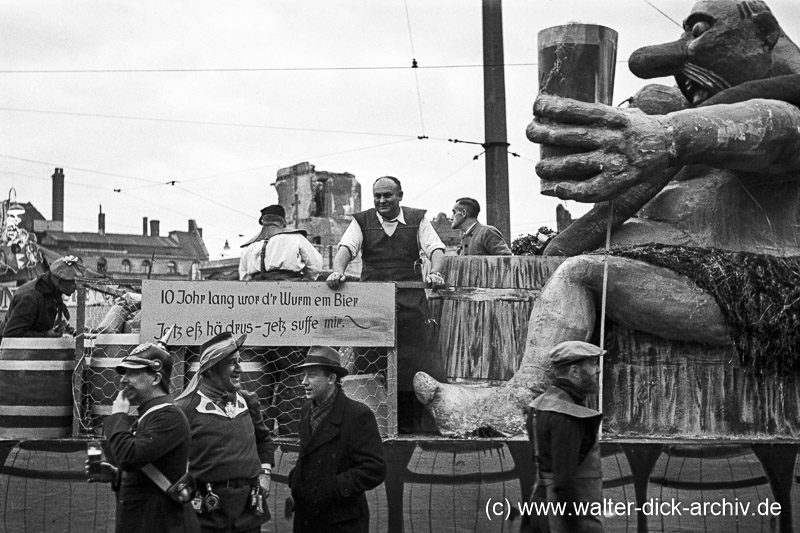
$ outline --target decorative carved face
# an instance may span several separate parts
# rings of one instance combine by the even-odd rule
[[[782,33],[775,19],[764,2],[745,0],[701,0],[695,4],[684,23],[684,33],[680,39],[672,43],[641,48],[631,56],[629,63],[632,73],[643,78],[674,76],[681,91],[688,100],[696,105],[725,89],[748,81],[766,78],[774,75],[772,51]]]

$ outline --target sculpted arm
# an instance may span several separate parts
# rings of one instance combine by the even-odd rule
[[[769,173],[783,173],[800,171],[800,110],[790,104],[773,100],[751,100],[737,104],[719,105],[680,111],[663,116],[648,116],[637,110],[620,109],[541,94],[534,105],[535,120],[528,126],[528,136],[533,142],[580,149],[582,153],[545,159],[537,163],[537,174],[542,178],[543,194],[585,202],[595,202],[613,199],[637,185],[661,179],[665,170],[688,164],[701,163],[718,168]]]

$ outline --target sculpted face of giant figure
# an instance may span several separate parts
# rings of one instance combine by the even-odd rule
[[[674,76],[681,91],[688,101],[694,105],[698,105],[716,93],[742,83],[785,73],[780,61],[773,62],[772,52],[782,32],[774,17],[762,1],[709,0],[696,3],[684,23],[684,34],[675,42],[638,49],[630,58],[629,65],[632,72],[642,78]]]
[[[670,96],[668,105],[652,106],[647,110],[618,108],[540,94],[534,105],[534,118],[526,132],[532,142],[571,149],[570,155],[541,159],[536,169],[546,191],[560,198],[595,204],[594,208],[551,241],[544,254],[570,256],[552,276],[535,303],[530,317],[525,352],[518,373],[502,387],[477,393],[455,385],[437,383],[421,372],[414,379],[418,398],[429,406],[443,434],[457,434],[488,426],[510,434],[522,432],[522,409],[549,386],[547,352],[558,343],[570,340],[589,341],[593,336],[603,290],[607,296],[606,317],[622,326],[670,340],[702,342],[734,347],[741,361],[749,360],[740,347],[760,343],[757,332],[740,342],[747,324],[736,324],[720,307],[713,293],[697,289],[696,280],[644,255],[610,255],[605,290],[603,255],[578,255],[603,246],[607,225],[611,224],[612,244],[633,245],[636,251],[667,248],[679,264],[690,255],[702,261],[709,249],[752,253],[754,257],[780,256],[800,255],[800,67],[800,50],[784,33],[763,1],[705,0],[696,3],[685,20],[681,37],[674,42],[637,49],[628,62],[633,73],[643,78],[673,76],[679,88],[649,86],[640,92]],[[741,296],[764,303],[765,308],[790,308],[764,294]],[[800,318],[777,316],[775,322]],[[687,102],[672,97],[679,91]]]

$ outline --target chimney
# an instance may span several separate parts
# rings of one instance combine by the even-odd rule
[[[64,217],[64,174],[62,168],[55,168],[55,172],[52,176],[52,220],[63,223]]]
[[[149,234],[148,227],[148,219],[147,217],[143,217],[143,235],[146,236]]]
[[[202,239],[202,229],[197,226],[196,220],[192,219],[189,219],[189,230],[190,234],[192,232],[197,233]]]
[[[158,220],[151,220],[150,223],[150,236],[153,237],[158,237],[159,235],[160,223]]]
[[[102,205],[100,205],[100,210],[98,216],[98,233],[101,235],[105,235],[105,215],[102,211]]]

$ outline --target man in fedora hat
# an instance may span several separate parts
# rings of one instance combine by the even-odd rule
[[[549,355],[555,379],[549,389],[530,404],[527,427],[534,450],[534,461],[539,471],[533,496],[556,504],[563,503],[568,506],[565,514],[554,514],[539,518],[548,521],[551,532],[603,532],[603,526],[598,516],[589,513],[581,515],[572,507],[575,502],[602,502],[602,476],[598,435],[602,414],[586,406],[587,395],[598,392],[599,358],[605,351],[594,345],[579,341],[567,341],[558,344],[550,350]]]
[[[190,471],[198,490],[196,502],[200,509],[199,519],[204,532],[257,533],[270,516],[266,503],[270,490],[270,477],[275,449],[270,432],[261,412],[257,395],[246,391],[241,384],[241,366],[240,349],[246,339],[246,335],[236,338],[230,333],[221,333],[202,345],[198,370],[183,392],[176,400],[189,420],[192,437],[190,456]]]
[[[262,209],[259,222],[262,226],[260,233],[242,246],[243,250],[240,260],[239,271],[239,280],[315,280],[322,269],[322,258],[320,254],[306,238],[306,231],[301,229],[286,229],[285,210],[281,205],[271,205]]]
[[[170,378],[173,365],[171,355],[161,347],[149,342],[135,347],[115,368],[121,376],[121,389],[112,406],[112,413],[103,423],[110,463],[101,463],[99,468],[93,469],[87,465],[87,475],[90,482],[111,482],[114,490],[119,492],[116,516],[116,533],[181,533],[198,530],[196,517],[188,502],[178,504],[146,470],[152,466],[172,485],[185,476],[190,446],[190,431],[186,416],[169,400]],[[138,406],[138,418],[129,414],[132,405]]]
[[[70,315],[61,295],[69,296],[76,290],[76,280],[84,276],[85,268],[80,258],[73,256],[66,256],[53,261],[49,271],[22,285],[12,298],[8,308],[6,321],[2,333],[3,337],[60,337],[65,333],[74,333],[68,322]]]
[[[349,372],[341,365],[339,352],[327,346],[312,346],[304,363],[296,367],[304,372],[303,383],[306,393],[306,402],[302,409],[300,425],[300,449],[296,465],[289,473],[289,484],[294,506],[293,532],[298,533],[315,533],[328,531],[347,532],[367,532],[369,528],[369,510],[365,493],[384,481],[386,473],[386,462],[377,423],[373,412],[364,404],[347,397],[340,387],[340,380]],[[292,506],[289,500],[287,510]]]

